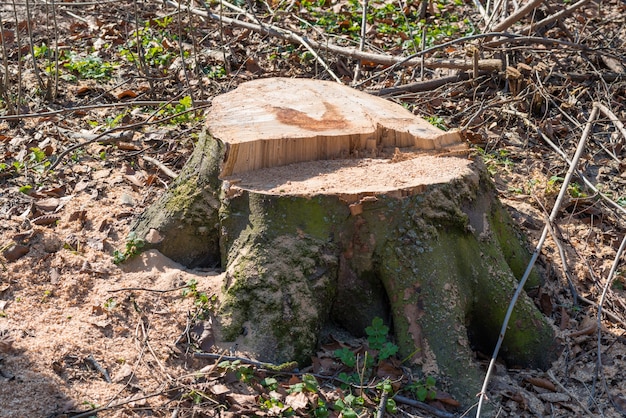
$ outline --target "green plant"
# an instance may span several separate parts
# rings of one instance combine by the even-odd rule
[[[582,189],[581,185],[575,182],[571,182],[568,186],[567,190],[570,196],[574,198],[584,198],[588,197],[587,193],[585,193]]]
[[[393,414],[397,413],[397,406],[395,400],[391,397],[393,394],[393,388],[389,379],[384,379],[383,381],[378,383],[376,387],[379,390],[383,393],[389,395],[386,401],[385,408],[388,413]]]
[[[43,174],[46,168],[50,165],[50,161],[48,161],[45,152],[37,147],[33,147],[35,148],[30,148],[29,161],[31,168],[39,174]]]
[[[45,290],[42,297],[40,301],[40,303],[44,303],[47,302],[47,301],[52,294],[52,291],[50,290]]]
[[[70,53],[64,56],[66,61],[62,66],[72,73],[68,76],[62,77],[69,81],[74,81],[78,77],[85,79],[106,80],[110,78],[116,66],[112,63],[103,61],[101,58],[93,55],[81,56],[71,51]]]
[[[434,116],[430,116],[425,119],[432,125],[442,130],[447,131],[448,129],[443,118],[442,117]]]
[[[500,149],[502,150],[492,151],[488,152],[481,148],[477,148],[477,152],[482,158],[491,176],[495,176],[500,168],[504,168],[505,170],[509,170],[512,168],[513,164],[509,156],[509,151]]]
[[[356,365],[356,354],[351,350],[346,347],[343,347],[334,351],[334,355],[346,366],[353,369]]]
[[[138,254],[145,244],[143,240],[137,238],[134,232],[128,235],[124,250],[123,251],[115,250],[113,254],[113,261],[115,264],[119,264],[133,257]]]
[[[204,311],[206,310],[210,310],[211,306],[217,302],[217,296],[214,295],[210,296],[205,292],[198,291],[197,287],[198,283],[196,279],[190,279],[186,284],[182,292],[182,297],[190,297],[194,298],[194,305]]]
[[[173,104],[167,104],[159,111],[159,115],[168,116],[178,115],[168,120],[168,123],[173,124],[187,123],[193,120],[193,116],[191,110],[193,106],[191,96],[185,96],[177,102]]]
[[[234,373],[237,379],[242,382],[246,383],[251,381],[253,377],[253,370],[251,366],[242,364],[240,360],[235,360],[231,361],[227,360],[219,363],[217,367],[226,371]]]
[[[389,327],[385,325],[382,319],[376,316],[372,321],[372,325],[367,327],[366,327],[365,331],[368,337],[367,338],[370,348],[376,350],[381,350],[383,346],[387,340],[387,335],[389,331]]]
[[[179,52],[173,41],[177,40],[177,35],[172,35],[168,28],[170,24],[173,20],[171,16],[167,16],[160,19],[154,19],[145,23],[144,26],[131,33],[128,40],[125,45],[120,48],[119,53],[128,61],[134,63],[139,62],[141,66],[145,65],[158,70],[163,73],[167,73],[167,68],[176,57]],[[188,51],[184,51],[185,57],[189,56]]]
[[[431,400],[435,399],[437,393],[435,387],[436,383],[436,379],[432,376],[428,376],[424,381],[415,381],[406,386],[405,389],[410,392],[419,400],[423,402],[427,400]]]
[[[362,396],[355,396],[350,393],[344,397],[336,400],[334,405],[334,409],[341,412],[342,416],[346,418],[357,418],[363,409],[365,401]]]
[[[304,392],[317,393],[319,389],[319,386],[316,378],[309,374],[304,374],[302,377],[302,381],[293,385],[291,385],[288,391],[290,393]]]
[[[111,311],[117,307],[117,302],[115,298],[111,297],[110,297],[104,302],[103,306],[106,311]]]
[[[267,378],[262,379],[260,383],[269,390],[271,391],[276,390],[278,386],[278,380],[272,377],[265,377]]]

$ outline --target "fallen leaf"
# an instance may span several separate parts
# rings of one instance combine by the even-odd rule
[[[117,98],[121,100],[121,99],[130,98],[136,98],[138,95],[134,91],[130,90],[124,90],[124,91],[118,94],[117,93]]]
[[[3,252],[3,257],[9,262],[15,261],[25,255],[29,252],[29,246],[19,245],[17,244],[12,246],[8,249]]]
[[[300,412],[306,408],[309,402],[307,396],[302,392],[295,392],[288,395],[284,401],[285,405],[292,407],[296,412]]]
[[[528,377],[524,379],[524,380],[534,386],[549,390],[553,392],[556,392],[556,386],[550,381],[546,379],[534,377]]]
[[[60,203],[59,199],[55,198],[47,198],[43,199],[40,199],[35,201],[34,203],[36,207],[43,211],[48,212],[52,212],[56,210]]]

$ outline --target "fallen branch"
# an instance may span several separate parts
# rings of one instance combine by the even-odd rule
[[[425,403],[402,396],[398,395],[394,395],[393,399],[400,403],[416,407],[433,415],[440,418],[454,418],[458,415],[444,411],[431,406]]]
[[[321,43],[289,31],[273,26],[265,26],[217,15],[203,10],[182,5],[172,0],[167,0],[166,3],[174,7],[179,7],[192,13],[201,16],[230,25],[250,30],[261,34],[268,35],[294,43],[300,43],[304,42],[313,48],[333,53],[350,58],[366,61],[381,65],[396,65],[401,62],[403,66],[416,66],[422,64],[421,60],[402,57],[371,53],[360,51],[356,48],[343,47],[331,44]],[[450,59],[426,59],[423,64],[428,68],[444,68],[466,70],[471,70],[474,66],[474,62],[470,60]],[[498,59],[483,59],[478,61],[478,69],[486,71],[498,71],[502,69],[502,62]]]
[[[173,171],[163,164],[163,163],[156,159],[148,156],[142,155],[142,158],[146,161],[150,163],[151,163],[157,167],[165,174],[169,177],[173,179],[177,177],[179,175]]]
[[[577,394],[575,394],[571,392],[558,380],[556,378],[551,370],[548,370],[548,375],[556,385],[568,395],[572,399],[581,406],[582,409],[584,410],[588,417],[592,417],[594,414],[585,406],[583,402],[581,402]]]
[[[520,33],[525,34],[523,33],[529,34],[534,32],[541,28],[554,22],[562,18],[571,14],[576,10],[589,2],[591,0],[581,0],[576,3],[535,23],[532,24],[525,27],[520,30]]]
[[[526,5],[520,8],[514,13],[510,15],[510,16],[493,27],[493,32],[499,32],[507,30],[511,26],[523,18],[530,13],[544,1],[542,0],[530,0]]]
[[[599,113],[599,108],[594,104],[593,108],[590,115],[569,168],[564,178],[563,183],[549,217],[529,263],[524,274],[521,278],[507,310],[502,326],[499,337],[493,352],[489,365],[479,396],[479,401],[477,409],[476,418],[479,418],[486,393],[488,384],[501,346],[508,327],[509,321],[516,303],[540,253],[549,231],[549,225],[554,222],[559,211],[562,202],[565,196],[572,177],[575,173],[578,162],[585,148],[587,140],[591,133],[591,128]]]
[[[184,114],[197,111],[203,107],[195,107],[173,115],[153,121],[145,121],[123,126],[112,128],[96,136],[81,143],[71,146],[62,152],[52,164],[47,169],[48,172],[53,170],[63,159],[66,156],[73,151],[95,142],[102,141],[104,137],[114,132],[119,131],[124,129],[128,130],[136,128],[165,122],[178,117]],[[109,141],[112,141],[109,136]]]
[[[110,142],[127,141],[132,140],[134,135],[134,131],[130,130],[121,131],[113,133],[105,134],[105,135],[89,133],[76,132],[60,127],[55,128],[64,135],[69,137],[73,139],[77,139],[92,140],[96,138],[101,142],[105,142],[110,141]]]
[[[389,96],[401,93],[414,93],[434,90],[444,85],[470,80],[470,74],[463,72],[453,76],[444,77],[421,82],[410,83],[405,85],[380,89],[376,91],[372,90],[367,92],[371,94],[382,96]]]

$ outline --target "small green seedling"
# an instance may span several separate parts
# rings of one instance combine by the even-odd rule
[[[420,381],[416,381],[406,386],[406,389],[415,395],[418,400],[422,402],[435,399],[437,393],[435,387],[436,383],[436,379],[432,376],[428,376],[424,382]]]
[[[130,233],[128,237],[126,242],[124,251],[115,250],[113,254],[113,260],[115,264],[119,264],[131,258],[140,253],[141,248],[143,248],[146,243],[142,240],[137,238],[135,233]]]
[[[385,325],[382,319],[376,316],[372,321],[372,325],[365,328],[370,349],[381,350],[383,346],[387,341],[387,335],[389,331],[389,327]]]
[[[253,371],[251,366],[247,365],[242,365],[241,360],[237,360],[231,361],[227,360],[219,363],[217,367],[226,371],[227,372],[233,372],[238,380],[245,383],[251,381],[253,376]]]

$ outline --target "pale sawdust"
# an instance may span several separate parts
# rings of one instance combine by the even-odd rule
[[[113,198],[94,201],[89,193],[78,193],[67,203],[57,226],[30,225],[14,217],[5,223],[2,240],[7,240],[25,228],[32,227],[33,233],[27,244],[30,250],[24,257],[6,264],[7,270],[0,272],[2,287],[3,315],[0,319],[0,328],[13,342],[0,351],[0,416],[4,418],[43,417],[115,403],[133,396],[137,398],[163,390],[178,376],[186,374],[200,367],[192,360],[184,358],[175,343],[181,335],[185,344],[188,316],[194,309],[192,298],[182,296],[182,287],[191,280],[196,280],[198,289],[211,294],[218,292],[222,279],[217,273],[188,271],[156,251],[149,251],[119,267],[112,263],[111,248],[122,248],[130,217],[115,218],[123,209],[118,199],[124,192],[139,197],[129,189],[119,187]],[[112,383],[107,383],[103,375],[92,368],[86,360],[90,355],[109,373]],[[82,226],[68,219],[75,210],[86,210],[86,221]],[[164,398],[155,397],[130,403],[129,407],[147,406],[154,402],[165,404]],[[104,223],[111,227],[105,235],[97,229]],[[109,416],[127,416],[122,407]],[[100,246],[89,240],[100,236]]]
[[[446,157],[424,154],[415,154],[408,158],[379,158],[345,159],[314,161],[256,170],[225,178],[231,185],[240,188],[268,194],[303,196],[312,196],[321,194],[346,196],[355,195],[396,194],[399,198],[404,194],[421,191],[428,185],[445,183],[454,179],[470,175],[474,172],[471,167],[472,161],[466,158]]]

